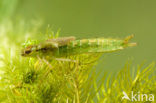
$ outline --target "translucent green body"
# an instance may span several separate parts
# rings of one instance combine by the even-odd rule
[[[60,56],[73,55],[83,53],[87,53],[102,52],[110,52],[123,49],[124,47],[124,42],[123,40],[107,39],[103,39],[99,38],[101,39],[85,39],[72,41],[68,44],[60,47],[54,50],[53,55],[56,56]]]
[[[37,56],[44,57],[42,56],[57,57],[61,57],[73,55],[85,53],[100,53],[111,52],[123,49],[126,47],[130,46],[134,46],[137,44],[135,43],[131,43],[127,42],[134,36],[133,35],[129,36],[123,40],[121,39],[115,39],[105,38],[87,39],[75,40],[75,38],[73,37],[69,37],[53,39],[50,39],[44,42],[37,45],[33,45],[26,47],[22,53],[22,56]]]

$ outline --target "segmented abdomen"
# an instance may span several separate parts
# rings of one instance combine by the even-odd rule
[[[84,53],[105,52],[110,52],[123,49],[124,47],[124,40],[113,39],[109,39],[99,38],[97,39],[85,39],[72,41],[68,44],[64,46],[60,47],[59,48],[57,52],[56,51],[56,55],[61,56],[66,55],[70,55]]]

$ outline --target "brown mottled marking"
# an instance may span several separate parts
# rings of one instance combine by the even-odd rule
[[[54,42],[58,43],[59,46],[63,46],[68,44],[70,42],[75,40],[75,37],[71,36],[72,37],[62,37],[54,39],[49,39],[46,41],[50,42]]]
[[[29,46],[27,47],[23,50],[22,51],[21,55],[24,56],[31,53],[32,51],[32,47],[34,46]]]

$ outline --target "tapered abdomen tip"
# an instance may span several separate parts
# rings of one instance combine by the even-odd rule
[[[132,47],[137,45],[137,43],[128,43],[128,46]]]

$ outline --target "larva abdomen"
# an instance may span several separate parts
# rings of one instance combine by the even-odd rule
[[[87,53],[94,53],[103,52],[103,53],[107,52],[111,52],[123,49],[126,47],[130,46],[134,46],[136,44],[134,43],[128,43],[128,40],[132,38],[134,36],[130,35],[132,36],[129,36],[125,39],[124,40],[120,39],[111,39],[103,38],[89,39],[85,39],[72,41],[68,44],[65,46],[60,48],[59,53],[60,54],[64,55],[66,54],[70,55],[74,54]]]
[[[100,39],[85,39],[73,41],[68,45],[69,47],[68,46],[69,50],[68,50],[70,53],[70,50],[76,53],[79,52],[81,53],[86,52],[109,52],[121,49],[123,49],[122,45],[123,41],[119,40],[109,39],[104,39],[98,38]]]

